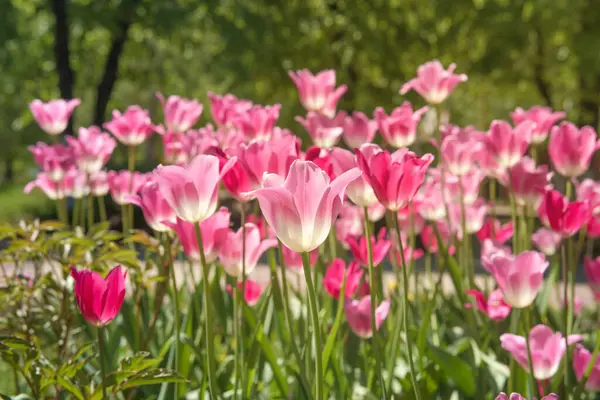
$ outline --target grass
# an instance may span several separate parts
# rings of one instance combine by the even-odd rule
[[[25,184],[17,183],[7,185],[0,186],[0,221],[9,222],[16,222],[20,219],[26,217],[33,218],[37,217],[44,218],[48,218],[53,216],[55,212],[53,202],[48,199],[44,193],[35,188],[30,194],[25,194],[23,191]]]

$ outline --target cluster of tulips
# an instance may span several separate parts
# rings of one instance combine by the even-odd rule
[[[512,357],[508,393],[515,387],[512,376],[518,365],[528,373],[527,398],[540,397],[555,388],[565,400],[600,390],[599,340],[592,352],[585,348],[575,319],[583,307],[576,299],[575,274],[585,253],[585,274],[595,295],[600,299],[600,258],[592,259],[594,238],[600,237],[600,182],[583,178],[600,143],[594,129],[559,121],[567,115],[542,107],[515,109],[511,122],[496,119],[486,131],[443,123],[433,127],[436,135],[422,140],[419,125],[424,115],[443,115],[443,102],[466,77],[434,60],[419,67],[417,76],[402,86],[400,94],[416,91],[428,105],[417,110],[407,101],[387,114],[382,107],[375,108],[372,120],[365,113],[337,111],[337,103],[347,90],[345,84],[336,88],[336,73],[330,69],[314,75],[306,70],[289,72],[307,116],[296,118],[313,142],[303,153],[300,139],[288,130],[276,126],[281,105],[262,106],[230,95],[209,95],[213,124],[194,130],[204,108],[199,101],[158,95],[164,110],[164,125],[153,125],[149,111],[132,105],[123,113],[113,111],[112,120],[99,127],[79,128],[78,135],[59,140],[80,100],[33,101],[30,107],[39,127],[56,139],[54,144],[39,143],[30,149],[41,171],[25,190],[39,189],[56,202],[60,219],[70,223],[66,197],[81,199],[72,219],[85,229],[83,209],[87,209],[88,229],[96,222],[96,203],[103,221],[107,218],[103,197],[109,194],[120,207],[125,235],[134,228],[133,204],[141,208],[147,224],[172,251],[171,270],[180,248],[188,259],[201,265],[204,301],[207,385],[211,398],[219,398],[225,389],[217,382],[211,285],[213,267],[222,269],[234,284],[227,286],[235,305],[233,328],[236,343],[243,341],[242,309],[256,305],[264,294],[265,284],[251,278],[268,249],[277,254],[279,271],[272,269],[270,283],[282,298],[281,307],[294,356],[302,363],[293,321],[290,283],[296,278],[293,295],[307,298],[312,342],[308,351],[315,369],[299,373],[316,399],[324,399],[329,388],[324,379],[331,367],[329,342],[335,340],[342,316],[356,336],[370,341],[374,354],[373,390],[380,399],[393,397],[389,370],[379,361],[386,318],[395,314],[400,322],[389,335],[406,351],[413,398],[422,398],[419,380],[425,354],[419,354],[409,293],[411,285],[418,301],[430,302],[439,296],[441,279],[432,279],[431,260],[436,258],[439,276],[450,276],[456,298],[464,304],[466,319],[474,333],[482,326],[511,318],[510,327],[495,338]],[[74,291],[81,314],[90,323],[103,328],[117,317],[126,294],[126,271],[118,265],[107,276],[73,267]],[[136,148],[155,132],[163,137],[165,163],[149,173],[135,172]],[[561,332],[544,325],[535,301],[546,286],[546,298],[554,287],[564,316]],[[103,170],[117,145],[116,140],[129,148],[129,169],[122,171]],[[333,329],[322,317],[318,293],[324,292],[340,305]],[[501,192],[509,200],[511,220],[502,224],[499,219]],[[384,265],[391,265],[397,285],[385,285]],[[566,193],[555,190],[551,179],[555,173],[563,177]],[[476,258],[492,279],[476,280]],[[238,380],[251,379],[241,368],[236,372],[234,397],[238,398]],[[176,341],[180,338],[179,306],[175,300]],[[537,165],[546,148],[552,165]],[[496,399],[525,399],[519,394],[500,394]],[[239,216],[239,229],[231,230],[232,212]],[[233,198],[230,208],[219,206],[219,198]],[[425,272],[414,272],[420,258],[425,258]],[[486,201],[479,191],[485,183],[489,197]],[[411,150],[427,148],[432,152],[419,155]],[[558,385],[548,386],[555,376],[560,376]],[[236,367],[242,350],[236,345]],[[177,291],[176,273],[169,275]],[[556,260],[547,279],[550,260]],[[543,399],[559,398],[552,393]]]

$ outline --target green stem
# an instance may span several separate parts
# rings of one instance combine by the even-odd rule
[[[408,315],[409,311],[408,298],[408,279],[404,254],[404,250],[400,234],[399,235],[400,229],[397,213],[393,212],[392,215],[394,222],[397,235],[398,248],[401,256],[403,279],[403,306],[404,310],[403,315],[403,325],[407,343],[407,348],[411,380],[416,400],[420,400],[420,391],[417,385],[415,368],[412,353],[412,348],[410,340],[408,325]]]
[[[74,203],[72,215],[72,227],[75,228],[79,223],[78,219],[80,214],[79,210],[81,205],[81,200],[79,199],[73,199]]]
[[[198,244],[200,255],[204,289],[203,289],[205,309],[205,330],[208,376],[210,395],[211,398],[216,399],[218,395],[216,379],[215,357],[214,350],[214,343],[213,314],[212,303],[211,299],[208,264],[207,264],[203,247],[203,242],[200,227],[200,222],[197,222],[195,225]]]
[[[88,205],[87,209],[88,225],[88,231],[93,226],[95,218],[94,205],[93,197],[91,193],[88,196]]]
[[[307,287],[311,318],[312,319],[313,337],[315,348],[315,368],[316,394],[315,396],[316,400],[324,400],[323,381],[322,357],[321,338],[321,332],[318,313],[318,309],[313,282],[311,277],[310,258],[308,252],[303,252],[302,255],[304,273]]]
[[[97,197],[100,216],[102,222],[106,222],[108,218],[107,217],[107,212],[105,203],[104,198],[104,196],[99,196]]]
[[[165,233],[165,251],[167,252],[168,266],[171,272],[172,285],[174,306],[175,337],[175,349],[174,356],[175,364],[174,362],[176,372],[179,365],[180,331],[180,319],[179,294],[176,279],[176,272],[174,268],[174,265],[171,259],[171,240],[169,233]],[[178,384],[174,383],[174,399],[178,399]]]
[[[105,327],[101,326],[97,328],[98,344],[99,362],[101,367],[102,389],[103,398],[104,400],[108,399],[106,392],[106,369],[104,361],[104,353],[103,355],[104,349],[104,328]]]
[[[568,292],[570,276],[568,268],[567,260],[566,251],[567,244],[563,243],[561,247],[562,264],[563,276],[563,303],[566,303],[568,298]],[[564,386],[565,394],[569,395],[570,391],[569,367],[570,365],[569,360],[569,356],[568,345],[565,352],[564,375]],[[569,315],[571,307],[569,306],[565,307],[564,318],[564,336],[565,340],[567,340],[569,333],[570,316]]]
[[[240,320],[237,320],[233,323],[238,324],[239,342],[239,347],[236,343],[236,352],[235,350],[236,361],[240,366],[239,372],[241,376],[241,384],[243,388],[245,379],[244,372],[244,338],[243,325],[241,319],[241,315],[245,293],[246,281],[246,227],[245,223],[246,221],[245,204],[241,202],[241,215],[240,215],[242,231],[242,287],[241,291],[242,295],[238,297],[238,306],[239,308]],[[236,384],[240,377],[236,376]]]
[[[130,145],[128,148],[128,169],[131,173],[129,191],[130,194],[134,194],[133,191],[133,182],[134,178],[133,174],[135,170],[135,160],[136,162],[135,153],[135,146]],[[128,226],[132,229],[134,228],[134,208],[132,204],[127,205],[129,222]]]
[[[129,231],[128,222],[128,212],[127,205],[121,205],[121,218],[123,235],[125,236],[127,235]]]
[[[588,364],[584,374],[576,389],[574,399],[581,399],[581,395],[590,376],[598,360],[600,353],[600,331],[596,331],[596,342],[594,350],[591,358]]]
[[[532,360],[530,341],[529,335],[532,327],[531,324],[531,311],[528,307],[524,311],[525,336],[527,352],[531,390],[529,393],[534,393],[539,392],[536,383],[534,370]],[[541,398],[541,396],[538,397]]]
[[[466,227],[466,208],[464,200],[464,190],[462,176],[460,176],[458,181],[460,202],[461,212],[461,227],[463,236],[461,241],[463,258],[466,268],[468,272],[468,283],[470,288],[475,288],[474,272],[474,268],[475,267],[471,268],[471,261],[469,245],[469,236]]]
[[[517,212],[516,203],[512,189],[509,189],[509,197],[511,209],[511,216],[513,228],[512,245],[512,250],[514,254],[519,254],[518,247],[518,237],[517,230],[518,232],[517,219]],[[509,168],[508,170],[509,182],[512,182],[512,175]]]

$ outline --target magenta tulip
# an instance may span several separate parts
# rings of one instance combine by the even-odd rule
[[[512,168],[518,163],[525,154],[531,140],[532,132],[535,126],[534,122],[526,121],[512,128],[508,122],[500,120],[494,120],[491,125],[488,134],[483,137],[485,146],[488,154],[487,157],[492,157],[499,166],[503,168]]]
[[[553,174],[549,171],[546,165],[536,166],[534,160],[528,157],[523,157],[510,171],[506,180],[509,187],[513,194],[518,205],[531,207],[536,210],[542,200],[545,192],[553,187],[550,182]]]
[[[244,301],[251,307],[255,306],[259,301],[262,294],[265,288],[260,284],[252,280],[248,279],[244,282],[237,282],[237,287],[241,294],[242,289],[244,289]],[[226,289],[229,294],[232,295],[233,289],[231,285],[227,285]]]
[[[545,194],[542,202],[538,210],[538,214],[543,222],[547,221],[548,225],[555,231],[561,234],[565,237],[570,237],[579,231],[588,221],[590,217],[590,209],[587,202],[569,202],[563,197],[561,193],[555,190],[548,190]]]
[[[363,271],[360,266],[356,261],[351,261],[347,268],[345,261],[339,258],[337,258],[328,265],[323,278],[323,286],[325,290],[332,298],[339,299],[341,289],[345,275],[346,280],[345,285],[344,296],[346,299],[351,297],[357,290],[363,275]]]
[[[440,104],[446,99],[455,88],[458,83],[467,81],[468,77],[464,74],[457,75],[453,73],[456,67],[454,63],[450,64],[447,71],[438,60],[434,60],[419,66],[417,73],[417,77],[412,79],[404,84],[400,90],[400,94],[404,95],[411,90],[415,90],[420,95],[430,104]]]
[[[522,395],[517,393],[513,393],[509,396],[505,393],[501,392],[495,399],[496,400],[527,400]],[[550,394],[544,397],[540,400],[557,400],[559,399],[557,395],[555,394]],[[536,400],[535,398],[531,400]]]
[[[365,339],[369,338],[373,336],[371,306],[371,296],[367,295],[360,300],[347,300],[344,306],[344,309],[348,323],[353,332],[358,336]],[[379,330],[382,324],[388,315],[391,304],[389,300],[385,300],[376,308],[375,315],[375,322],[376,330]]]
[[[371,186],[366,180],[364,176],[362,176],[349,184],[346,190],[347,197],[355,204],[362,207],[368,207],[378,202],[377,198]],[[357,167],[356,155],[348,150],[335,147],[330,151],[330,157],[334,173],[339,175],[348,170]],[[382,151],[380,147],[374,144],[367,144],[360,146],[360,151],[366,159],[368,163],[374,155]]]
[[[36,121],[42,130],[51,135],[60,135],[67,127],[72,114],[75,108],[81,104],[81,99],[62,100],[64,99],[52,100],[46,103],[44,103],[37,99],[30,103],[29,107]]]
[[[129,146],[137,146],[144,142],[148,137],[152,135],[155,130],[155,126],[153,125],[148,111],[136,105],[129,106],[123,114],[115,109],[112,114],[112,120],[103,124],[103,127],[111,133],[123,144]]]
[[[600,257],[593,259],[587,256],[584,260],[584,272],[591,288],[596,297],[600,299]]]
[[[165,123],[168,129],[174,132],[184,132],[191,128],[199,119],[203,110],[203,105],[196,100],[183,98],[179,96],[173,95],[169,96],[166,100],[161,93],[157,93],[156,95],[163,107]]]
[[[553,112],[551,108],[547,107],[535,106],[526,111],[520,107],[516,108],[514,112],[510,113],[514,124],[520,124],[521,122],[528,121],[535,123],[535,127],[532,133],[531,143],[536,144],[543,143],[546,139],[550,130],[555,123],[566,116],[566,113],[562,112]]]
[[[504,243],[508,240],[513,237],[513,227],[512,220],[502,225],[499,220],[491,217],[488,217],[485,221],[482,227],[476,234],[476,235],[480,242],[482,242],[487,239],[491,240],[495,243],[500,244]]]
[[[24,193],[29,194],[33,189],[37,188],[43,191],[48,198],[52,200],[57,200],[65,198],[66,190],[64,187],[63,181],[56,181],[50,178],[49,174],[43,172],[37,173],[36,179],[28,183],[24,188]]]
[[[477,290],[467,290],[466,294],[474,298],[477,309],[485,314],[492,320],[500,321],[505,319],[511,313],[511,306],[504,301],[503,298],[502,291],[497,289],[491,292],[487,301],[484,294]],[[464,305],[468,308],[472,305],[471,304]]]
[[[551,132],[548,148],[549,155],[555,168],[562,176],[569,177],[577,177],[583,174],[589,169],[591,160],[594,153],[600,146],[600,141],[597,140],[597,134],[593,127],[587,126],[579,129],[573,124],[569,122],[563,122],[558,127],[554,127]]]
[[[578,381],[582,380],[592,359],[592,354],[587,349],[578,343],[573,353],[573,368]],[[588,391],[600,391],[600,359],[598,359],[592,368],[591,372],[585,386]]]
[[[282,244],[282,251],[286,269],[297,274],[304,274],[303,267],[302,254],[294,251],[290,249],[286,246]],[[317,248],[309,253],[309,260],[312,268],[316,263],[319,255]]]
[[[378,124],[375,120],[371,120],[363,113],[358,111],[354,111],[351,116],[345,116],[343,128],[343,139],[347,146],[351,149],[359,147],[364,144],[372,142],[378,128]]]
[[[379,265],[385,258],[391,246],[391,242],[385,238],[387,232],[385,228],[381,228],[377,237],[371,236],[370,240],[371,244],[373,264],[375,266]],[[352,254],[359,263],[364,266],[368,266],[369,264],[366,237],[364,236],[360,237],[360,239],[351,236],[346,238],[346,240]]]
[[[235,123],[247,140],[253,140],[257,139],[262,140],[269,140],[271,137],[273,129],[278,119],[281,106],[279,103],[272,106],[262,106],[256,105],[246,111],[241,113]]]
[[[479,138],[469,135],[457,134],[459,135],[449,135],[443,139],[440,151],[442,156],[442,160],[450,173],[457,176],[461,176],[466,174],[474,168],[483,148],[483,143]]]

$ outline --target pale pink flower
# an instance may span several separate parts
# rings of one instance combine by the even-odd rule
[[[115,109],[112,114],[112,120],[103,124],[103,127],[111,133],[123,144],[129,146],[137,146],[144,142],[148,137],[152,135],[156,128],[152,123],[149,112],[137,105],[133,105],[128,107],[123,114]]]
[[[335,227],[336,237],[343,248],[349,249],[349,246],[346,240],[349,236],[358,237],[363,234],[364,224],[364,213],[361,208],[348,203],[343,205],[338,218],[335,223]]]
[[[147,224],[155,231],[160,232],[166,232],[171,230],[169,226],[165,225],[164,222],[176,223],[176,214],[162,195],[159,190],[157,182],[148,181],[139,189],[138,194],[127,197],[127,201],[141,208]]]
[[[510,169],[510,173],[507,177],[507,183],[515,198],[515,200],[518,205],[531,207],[536,210],[542,201],[544,194],[547,190],[552,188],[551,182],[552,174],[546,165],[536,166],[534,160],[528,157],[523,157],[515,166]]]
[[[278,119],[281,106],[279,103],[272,106],[263,106],[255,105],[251,108],[240,114],[235,124],[243,134],[247,140],[259,139],[262,140],[269,140],[271,137],[273,129]]]
[[[290,70],[289,75],[298,89],[300,101],[305,109],[308,111],[318,112],[330,118],[334,116],[339,99],[343,96],[347,89],[347,85],[342,85],[336,89],[336,75],[335,70],[324,70],[314,75],[308,70],[304,69],[294,72]]]
[[[351,149],[359,147],[364,144],[372,142],[378,128],[378,124],[376,120],[371,120],[363,113],[358,111],[354,111],[351,116],[345,116],[343,128],[343,139],[347,146]]]
[[[547,256],[551,256],[555,254],[559,248],[560,244],[562,240],[562,235],[550,229],[542,227],[532,234],[531,240],[536,247]]]
[[[25,186],[24,191],[25,194],[29,194],[33,189],[37,188],[43,191],[48,198],[52,200],[56,200],[61,199],[65,197],[65,188],[63,188],[63,182],[54,180],[50,178],[49,174],[44,172],[37,173],[36,179],[30,182]]]
[[[309,134],[314,144],[319,147],[324,148],[330,148],[336,145],[343,132],[345,113],[341,112],[334,116],[330,117],[315,112],[309,111],[305,119],[299,116],[294,119],[302,125]]]
[[[415,234],[419,234],[425,226],[426,220],[420,215],[419,210],[421,205],[417,201],[413,201],[411,205],[409,205],[398,211],[398,222],[401,231],[411,232],[411,231]]]
[[[438,221],[442,219],[446,216],[446,208],[445,201],[447,200],[442,197],[442,189],[440,177],[429,176],[425,178],[424,183],[415,197],[416,200],[419,204],[418,213],[424,218],[429,221]]]
[[[286,270],[299,274],[304,274],[303,267],[302,253],[295,252],[284,245],[282,245],[282,251],[283,257],[285,264]],[[318,249],[309,252],[310,267],[314,267],[318,259]]]
[[[101,170],[107,163],[117,145],[116,141],[108,134],[104,133],[97,126],[92,126],[88,128],[79,128],[77,137],[71,136],[66,136],[67,142],[72,149],[78,168],[87,173],[92,174]]]
[[[513,129],[508,122],[500,120],[494,120],[491,125],[488,134],[483,137],[487,153],[486,157],[492,157],[497,164],[503,168],[512,168],[518,163],[525,154],[531,140],[531,135],[534,128],[535,124],[529,121],[524,121]]]
[[[476,202],[479,197],[479,192],[480,186],[485,177],[484,173],[479,169],[473,169],[463,175],[458,177],[449,174],[445,174],[446,181],[445,182],[445,190],[450,200],[456,203],[462,202],[467,205],[470,205]]]
[[[346,194],[351,201],[357,205],[363,207],[368,207],[378,202],[377,198],[370,184],[365,180],[364,176],[362,176],[349,184],[346,190]],[[334,173],[338,175],[357,166],[355,153],[336,147],[331,149],[330,156]],[[382,151],[380,147],[374,144],[365,144],[359,147],[361,152],[369,162],[372,156]]]
[[[380,132],[388,144],[396,148],[404,148],[413,144],[416,138],[417,127],[423,114],[427,111],[428,107],[423,107],[414,111],[410,102],[406,101],[399,107],[395,108],[389,116],[387,115],[382,107],[377,107],[374,112],[374,117],[377,122]]]
[[[595,181],[591,179],[585,179],[580,183],[576,185],[576,190],[577,200],[583,202],[587,202],[591,208],[591,212],[594,216],[600,214],[600,182]]]
[[[108,171],[108,181],[110,192],[114,202],[120,205],[129,204],[128,198],[133,195],[137,194],[139,190],[149,179],[149,175],[137,172],[131,172],[127,170],[123,170],[119,171]]]
[[[503,246],[494,242],[490,239],[484,239],[481,245],[480,259],[482,265],[488,272],[492,272],[492,260],[494,256],[498,255],[506,257],[512,257],[512,253],[510,248],[506,246]]]
[[[582,380],[592,359],[592,354],[587,349],[578,343],[573,353],[573,368],[578,381]],[[592,369],[588,379],[585,385],[586,390],[591,391],[600,391],[600,360],[597,360]]]
[[[28,149],[32,154],[36,163],[43,172],[47,173],[50,178],[56,181],[62,180],[67,171],[75,166],[75,159],[72,148],[61,144],[49,145],[39,141],[36,145],[29,146]]]
[[[476,166],[476,162],[480,157],[479,153],[483,148],[483,142],[475,136],[458,134],[460,135],[450,135],[443,139],[441,149],[442,160],[450,173],[457,176],[461,176],[467,174]]]
[[[440,104],[447,98],[454,89],[458,83],[467,81],[467,76],[463,74],[458,75],[453,73],[456,67],[454,63],[450,64],[447,71],[437,59],[426,63],[420,66],[417,71],[417,77],[412,79],[404,84],[400,90],[400,94],[405,95],[409,90],[414,90],[425,99],[428,104]]]
[[[168,129],[174,132],[184,132],[191,128],[199,119],[203,110],[203,105],[194,99],[188,99],[173,95],[170,96],[165,100],[164,96],[160,93],[156,93],[157,98],[159,99],[163,107],[165,122]]]
[[[78,199],[88,196],[90,192],[89,180],[87,174],[73,167],[65,175],[62,181],[62,188],[64,191],[66,196],[69,196]]]
[[[360,300],[345,300],[344,309],[348,324],[354,333],[361,338],[365,339],[373,337],[371,307],[371,296],[367,295]],[[391,304],[389,300],[385,300],[376,308],[375,317],[375,324],[376,330],[378,330],[388,315]]]
[[[104,196],[108,194],[110,188],[108,180],[108,172],[103,170],[97,172],[90,175],[89,179],[90,190],[93,196]]]
[[[555,123],[566,116],[566,113],[562,112],[553,112],[550,107],[535,106],[526,111],[520,107],[516,108],[515,111],[511,113],[511,117],[515,125],[525,121],[530,121],[535,123],[535,127],[532,133],[531,143],[536,144],[543,143],[546,139],[550,130]]]
[[[585,257],[584,262],[584,272],[590,286],[596,297],[600,299],[600,257],[593,259],[589,257]]]
[[[454,203],[449,205],[450,221],[452,230],[457,233],[458,237],[462,237],[465,233],[469,235],[478,232],[482,228],[489,210],[489,206],[482,197],[472,204],[464,205],[465,217],[464,215],[466,232],[462,232],[462,205]]]
[[[211,112],[213,120],[219,128],[223,127],[228,128],[232,127],[235,121],[239,118],[240,114],[248,110],[252,107],[252,102],[248,100],[242,100],[231,94],[226,94],[222,96],[209,92],[208,95],[211,105]]]
[[[517,393],[511,393],[509,397],[506,393],[502,392],[494,399],[497,400],[526,400],[521,394]],[[550,394],[544,397],[540,400],[557,400],[559,399],[557,395],[555,394]],[[536,400],[534,397],[532,400]]]
[[[568,122],[563,122],[559,126],[552,129],[548,146],[548,153],[556,170],[563,176],[568,177],[577,177],[583,174],[589,169],[591,160],[593,155],[600,146],[600,141],[597,140],[597,132],[590,126],[585,126],[579,130],[574,124]]]
[[[219,234],[225,235],[220,242],[219,260],[225,271],[229,275],[235,277],[242,277],[243,271],[248,275],[253,271],[263,253],[270,248],[277,246],[277,240],[273,239],[261,239],[259,230],[257,226],[251,223],[246,223],[245,227],[240,227],[237,232],[229,230],[223,231]],[[243,259],[244,234],[245,232],[245,256]]]
[[[38,99],[36,99],[28,105],[36,121],[42,130],[51,135],[60,135],[67,127],[72,114],[75,108],[81,103],[81,99],[74,99],[66,100],[62,99],[54,100],[45,103]]]

